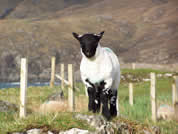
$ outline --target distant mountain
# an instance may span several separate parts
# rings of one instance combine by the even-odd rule
[[[105,34],[101,42],[102,45],[112,48],[115,53],[119,56],[121,61],[127,63],[134,62],[162,64],[168,64],[177,63],[178,59],[178,0],[97,0],[87,0],[81,3],[81,1],[75,1],[67,0],[63,1],[55,0],[24,0],[17,5],[12,12],[8,15],[7,19],[0,20],[0,80],[15,80],[19,79],[19,74],[20,58],[25,56],[29,58],[29,64],[30,78],[36,81],[40,79],[45,80],[49,79],[50,67],[50,56],[57,56],[57,68],[59,71],[60,63],[73,63],[77,71],[79,68],[79,63],[81,58],[79,44],[72,36],[72,32],[84,33],[89,32],[99,33],[100,31],[105,30]]]
[[[10,16],[9,18],[16,18],[20,19],[25,18],[29,18],[44,17],[44,16],[46,17],[57,12],[58,11],[62,10],[71,6],[76,5],[78,4],[83,5],[91,3],[92,0],[25,0],[19,4],[14,11]],[[97,2],[98,0],[94,1]]]
[[[23,1],[24,0],[0,0],[0,19],[2,19],[8,15],[12,10],[16,8],[16,5],[17,7],[19,3]]]

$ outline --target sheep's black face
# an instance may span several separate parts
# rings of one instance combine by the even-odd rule
[[[73,35],[80,43],[80,44],[82,51],[87,58],[91,58],[95,55],[97,47],[98,47],[99,40],[100,40],[104,32],[101,32],[101,33],[97,35],[98,34],[89,34],[79,35],[75,33],[73,33]]]
[[[90,58],[94,56],[96,52],[96,49],[98,45],[98,39],[92,34],[86,34],[82,36],[80,40],[80,44],[82,49],[82,51],[85,55],[86,57]]]

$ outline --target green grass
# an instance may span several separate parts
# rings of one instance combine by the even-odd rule
[[[53,131],[59,132],[57,131],[66,130],[72,128],[81,128],[91,130],[94,128],[90,128],[86,122],[72,118],[75,113],[63,112],[55,114],[41,114],[37,112],[34,112],[33,109],[37,107],[45,101],[48,97],[50,95],[53,93],[59,92],[61,89],[58,87],[51,88],[49,87],[29,87],[27,93],[27,111],[28,115],[27,118],[23,119],[19,119],[19,110],[16,112],[0,112],[0,134],[5,134],[8,132],[14,132],[18,131],[22,132],[31,128],[42,128],[48,130],[48,129]],[[18,88],[9,88],[11,89],[0,90],[0,100],[8,101],[15,104],[19,105],[19,94],[20,89]],[[65,91],[64,94],[66,98],[67,96],[67,90],[63,90]]]
[[[159,74],[157,73],[161,74],[168,73],[168,71],[163,71],[152,69],[134,69],[136,70],[130,69],[123,69],[121,70],[122,74],[129,73],[136,74],[137,75],[148,74],[152,72],[156,73]]]
[[[156,124],[152,122],[151,117],[151,113],[150,94],[150,83],[148,82],[143,82],[139,83],[135,83],[134,86],[134,105],[132,106],[130,106],[129,102],[129,98],[128,93],[129,95],[128,87],[128,83],[124,83],[120,85],[119,91],[120,109],[121,115],[125,118],[129,119],[130,120],[136,120],[140,122],[145,123],[149,125],[158,125],[160,128],[162,133],[165,134],[173,134],[177,132],[178,130],[178,123],[177,123],[174,121],[158,121]],[[157,101],[157,105],[162,104],[167,104],[171,105],[172,101],[172,97],[171,82],[173,80],[167,79],[157,79],[156,83]]]
[[[8,132],[20,131],[24,131],[31,128],[43,128],[44,131],[49,129],[54,131],[58,131],[65,130],[75,127],[86,129],[93,130],[93,128],[88,128],[88,125],[84,122],[73,118],[74,113],[65,112],[67,113],[48,114],[44,115],[38,113],[32,112],[35,107],[37,107],[45,101],[50,94],[60,91],[60,87],[56,87],[52,88],[48,87],[28,87],[27,97],[28,101],[27,102],[27,110],[28,114],[27,118],[23,119],[19,119],[19,114],[18,116],[19,111],[15,112],[10,112],[6,113],[0,112],[0,133],[4,134]],[[128,121],[132,123],[133,122],[139,122],[139,124],[145,124],[148,126],[156,125],[159,126],[163,134],[175,134],[178,130],[178,124],[174,121],[158,121],[156,124],[151,121],[151,113],[150,96],[149,98],[150,92],[150,83],[146,82],[134,83],[134,105],[132,106],[129,105],[128,86],[128,82],[121,82],[119,89],[120,111],[123,118]],[[157,104],[172,104],[172,93],[171,86],[172,80],[167,78],[160,78],[156,80],[157,98]],[[12,88],[10,89],[0,90],[0,100],[5,100],[15,104],[19,105],[19,88]],[[124,73],[133,73],[137,75],[143,74],[148,76],[150,72],[161,73],[166,73],[155,70],[145,70],[147,69],[131,70],[125,69],[121,71]],[[82,90],[76,92],[76,97],[77,95],[80,99],[80,95],[85,95],[84,86],[80,83],[76,83],[76,86]],[[67,99],[67,91],[66,88],[64,94]],[[113,120],[120,120],[120,118],[116,118]]]
[[[48,114],[44,115],[35,113],[28,115],[27,118],[23,119],[18,118],[18,117],[17,113],[0,113],[1,120],[0,127],[0,132],[1,134],[5,134],[8,132],[14,132],[18,131],[23,132],[31,128],[41,128],[45,131],[46,129],[46,131],[51,130],[49,131],[57,132],[70,129],[73,128],[78,128],[90,130],[94,130],[93,128],[89,127],[87,123],[83,121],[73,118],[74,114],[75,113],[64,113]]]

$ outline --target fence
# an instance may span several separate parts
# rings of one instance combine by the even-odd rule
[[[52,64],[51,79],[50,86],[53,87],[54,85],[54,80],[55,76],[61,80],[61,85],[63,90],[64,88],[64,83],[68,85],[69,86],[68,89],[68,103],[70,111],[74,112],[75,110],[75,92],[74,87],[73,72],[73,68],[72,64],[69,64],[68,67],[68,81],[64,79],[64,64],[61,64],[61,76],[59,75],[55,75],[55,71],[54,68],[55,70],[54,64],[55,66],[55,59],[53,56],[52,60]]]
[[[51,64],[51,74],[50,87],[52,87],[54,86],[55,76],[57,77],[58,78],[62,81],[62,88],[64,88],[64,83],[68,85],[68,105],[71,112],[75,111],[75,92],[74,87],[73,72],[73,68],[72,64],[69,64],[68,67],[68,81],[64,79],[64,64],[61,65],[61,76],[56,74],[56,76],[55,73],[55,57],[52,57]],[[20,89],[20,117],[23,117],[23,119],[26,115],[26,105],[28,100],[26,98],[27,87],[28,75],[28,60],[24,58],[22,59],[21,60],[21,72]],[[77,87],[76,89],[78,89]]]
[[[68,86],[68,105],[71,112],[74,112],[75,110],[75,89],[79,90],[81,90],[76,87],[75,88],[74,79],[73,68],[72,64],[69,64],[68,67],[68,80],[65,80],[64,77],[64,64],[61,64],[61,75],[57,74],[55,74],[55,57],[52,57],[51,64],[51,74],[50,87],[53,87],[54,85],[55,77],[61,80],[61,86],[63,90],[64,88],[64,84],[67,84]],[[28,100],[26,98],[27,85],[28,77],[28,60],[24,58],[22,59],[21,60],[21,71],[20,90],[20,117],[23,117],[23,119],[26,115],[26,104]],[[152,119],[155,123],[157,120],[157,104],[156,85],[156,77],[155,73],[151,73],[150,76],[150,97],[151,105]],[[172,83],[172,103],[175,104],[178,100],[178,77],[175,77],[174,75],[174,80]],[[134,85],[131,81],[129,84],[129,102],[132,107],[134,104]],[[136,67],[132,68],[135,69],[135,68]]]
[[[155,123],[157,120],[157,100],[156,85],[156,77],[155,73],[150,73],[150,93],[151,109],[152,115],[152,119]],[[173,77],[172,88],[172,104],[174,107],[177,101],[178,103],[178,77],[176,76]],[[134,88],[133,85],[134,85],[131,81],[129,84],[129,103],[132,107],[134,104],[134,96],[133,92]]]

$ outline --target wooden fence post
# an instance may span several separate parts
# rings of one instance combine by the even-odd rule
[[[64,89],[64,64],[61,64],[61,76],[62,78],[61,83],[61,87],[63,91]]]
[[[132,107],[133,105],[133,83],[129,83],[129,102]]]
[[[52,57],[51,62],[51,74],[50,87],[53,87],[54,86],[55,78],[55,59],[56,61],[55,57]]]
[[[132,63],[132,69],[135,70],[136,68],[136,64],[134,63]]]
[[[174,105],[176,101],[176,90],[175,77],[173,77],[172,88],[172,104]]]
[[[68,67],[68,79],[69,83],[68,94],[68,102],[70,111],[74,112],[75,110],[75,98],[73,97],[75,97],[74,93],[74,89],[73,76],[73,68],[72,64],[69,64]]]
[[[28,71],[28,62],[26,58],[22,58],[21,61],[21,65],[20,80],[20,118],[26,117],[26,93],[27,87]]]
[[[152,113],[152,119],[155,123],[157,120],[157,113],[156,98],[156,87],[155,89],[156,85],[156,77],[155,73],[151,73],[150,75],[151,79],[151,95],[150,93],[151,97],[151,101]]]
[[[85,88],[85,94],[87,98],[88,96],[88,91],[86,86]]]
[[[173,79],[172,88],[172,92],[173,106],[177,101],[178,103],[178,77],[174,76]]]

